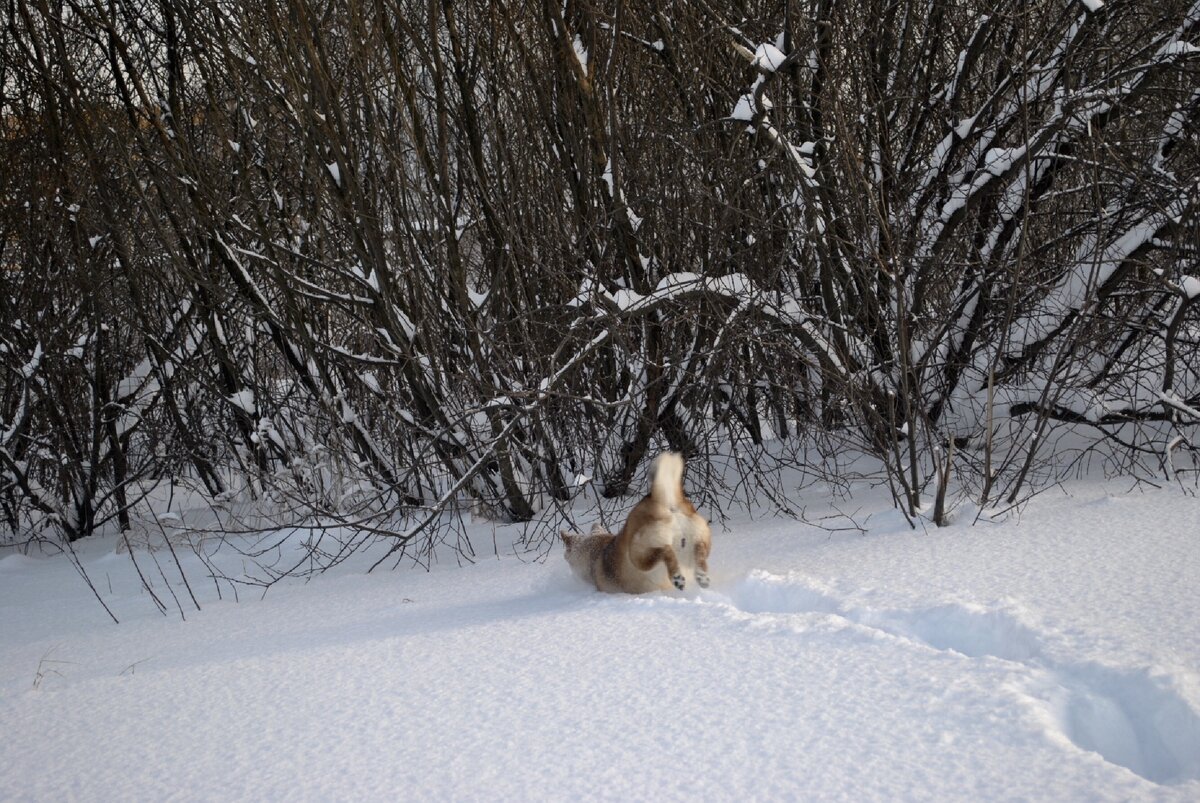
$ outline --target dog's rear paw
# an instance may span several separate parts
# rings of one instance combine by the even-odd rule
[[[699,571],[696,574],[696,581],[701,588],[709,588],[710,580],[707,573]]]
[[[671,579],[675,587],[679,590],[683,590],[685,587],[685,577],[681,574],[673,574]]]

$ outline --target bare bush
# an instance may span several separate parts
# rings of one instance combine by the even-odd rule
[[[186,483],[214,501],[242,495],[273,500],[305,521],[348,524],[359,534],[319,560],[323,566],[378,536],[417,551],[458,506],[515,522],[574,499],[590,476],[604,496],[625,495],[648,454],[665,445],[688,453],[699,500],[717,510],[739,498],[791,509],[777,471],[794,465],[837,478],[836,450],[852,445],[875,456],[908,516],[935,500],[938,521],[963,493],[1006,504],[1070,467],[1049,434],[1081,429],[1085,448],[1107,443],[1121,470],[1194,477],[1200,386],[1196,123],[1199,7],[1191,3],[827,3],[410,3],[31,2],[13,0],[0,40],[4,172],[0,188],[1,500],[10,533],[56,532],[73,541],[112,521],[127,531],[144,495],[163,483]]]

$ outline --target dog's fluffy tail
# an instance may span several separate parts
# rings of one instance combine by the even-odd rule
[[[656,460],[653,469],[653,478],[651,482],[650,495],[655,502],[673,508],[677,506],[682,498],[683,494],[681,481],[684,467],[684,461],[678,453],[667,452],[660,455]]]

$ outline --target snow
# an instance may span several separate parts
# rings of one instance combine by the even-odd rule
[[[1180,220],[1185,210],[1184,198],[1176,198],[1167,204],[1165,210],[1154,213],[1132,224],[1110,243],[1098,249],[1094,240],[1085,243],[1079,250],[1074,263],[1047,295],[1039,312],[1017,322],[1014,327],[1016,343],[1023,348],[1046,337],[1061,325],[1067,316],[1082,309],[1098,288],[1102,287],[1122,264],[1152,240],[1165,225]]]
[[[33,354],[29,362],[24,365],[19,373],[24,380],[30,380],[38,371],[41,365],[44,352],[40,340],[35,343]]]
[[[644,303],[646,297],[631,289],[621,288],[611,295],[613,302],[621,311],[626,311],[632,308],[636,308]]]
[[[1183,276],[1180,281],[1179,286],[1184,295],[1189,299],[1193,299],[1200,296],[1200,278],[1192,276]]]
[[[741,308],[756,307],[763,313],[804,330],[807,338],[822,351],[825,358],[835,365],[841,365],[841,359],[808,314],[795,299],[787,299],[781,306],[771,302],[768,293],[757,287],[745,274],[735,273],[718,276],[703,277],[693,272],[681,271],[664,276],[650,295],[644,295],[630,289],[621,289],[613,293],[593,282],[585,281],[576,296],[566,303],[572,306],[583,305],[598,297],[625,315],[645,312],[665,303],[691,294],[712,293],[736,300]],[[607,333],[602,333],[599,339],[607,338]]]
[[[1160,52],[1164,55],[1189,55],[1195,53],[1200,52],[1200,47],[1189,42],[1177,40],[1167,44]]]
[[[228,397],[229,401],[234,405],[245,412],[253,414],[256,410],[255,400],[255,396],[252,389],[247,388],[238,391]]]
[[[406,339],[411,341],[416,337],[417,328],[409,316],[397,306],[392,305],[392,311]],[[386,334],[390,340],[390,334],[386,329],[376,329],[377,333]]]
[[[1025,148],[991,148],[986,152],[982,169],[994,177],[999,177],[1009,170],[1016,161],[1024,157]]]
[[[113,625],[64,557],[0,553],[0,799],[309,799],[560,800],[583,799],[1030,800],[1200,800],[1200,551],[1195,548],[1200,499],[1175,490],[1077,482],[996,521],[964,504],[950,527],[912,530],[879,496],[833,499],[816,487],[792,494],[814,520],[838,508],[853,512],[828,531],[796,521],[736,517],[714,531],[713,587],[635,597],[597,594],[572,577],[557,545],[543,563],[512,553],[521,528],[472,524],[477,563],[365,575],[361,563],[232,602],[232,585],[204,581],[197,557],[180,550],[202,610],[190,605],[169,556],[142,550],[118,555],[111,535],[79,543],[78,558],[122,624]],[[173,580],[187,618],[159,615],[137,581],[132,553],[171,606],[154,564]],[[228,545],[212,559],[228,571],[241,564]]]
[[[152,375],[152,364],[149,359],[145,359],[140,362],[125,376],[117,383],[116,396],[119,400],[128,399],[138,393],[142,388],[146,387]]]
[[[1103,0],[1082,0],[1082,2],[1089,12],[1096,13],[1105,6]]]
[[[1167,407],[1183,413],[1187,416],[1194,420],[1200,420],[1200,410],[1189,405],[1175,394],[1171,393],[1162,393],[1158,395],[1160,403]]]
[[[752,121],[757,111],[755,102],[752,94],[747,93],[740,96],[730,114],[730,118],[734,120],[747,121]]]
[[[467,290],[468,298],[472,306],[477,309],[483,307],[486,303],[490,295],[490,289],[482,292],[475,290],[468,285]]]
[[[586,75],[588,71],[589,55],[580,35],[576,35],[573,40],[572,44],[573,52],[582,71]]]
[[[382,391],[376,375],[370,371],[360,372],[359,375],[360,380],[373,392],[377,394],[382,394]]]
[[[960,139],[965,139],[970,136],[976,122],[979,118],[978,114],[973,114],[967,118],[960,120],[958,125],[954,126],[954,136]]]
[[[752,62],[755,67],[765,72],[774,72],[782,65],[786,58],[780,49],[769,43],[762,43],[756,49]]]
[[[645,219],[639,216],[627,207],[626,210],[627,218],[630,224],[632,231],[637,232],[640,228]]]
[[[747,121],[752,121],[759,112],[765,113],[773,109],[774,104],[764,92],[756,98],[756,92],[752,91],[739,97],[729,117],[734,120]]]

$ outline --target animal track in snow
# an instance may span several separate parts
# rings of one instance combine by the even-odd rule
[[[816,589],[808,582],[795,575],[780,576],[756,570],[732,590],[730,598],[734,607],[744,612],[754,614],[777,613],[824,613],[844,615],[836,599],[829,593]]]
[[[1026,662],[1038,657],[1041,652],[1041,645],[1037,635],[1010,613],[1002,609],[989,609],[979,606],[950,603],[917,610],[907,611],[861,612],[857,618],[858,623],[876,627],[889,633],[923,643],[935,649],[952,651],[974,658],[989,656],[1009,661]]]
[[[1043,636],[1008,609],[953,602],[924,608],[883,610],[845,605],[828,589],[796,573],[783,576],[755,570],[733,588],[728,598],[734,608],[748,614],[826,614],[940,651],[951,651],[973,659],[1000,659],[1029,669],[1041,691],[1030,694],[1051,711],[1056,726],[1072,743],[1157,784],[1175,784],[1200,779],[1200,713],[1179,693],[1175,679],[1167,673],[1112,668],[1091,663],[1054,661],[1046,656]]]
[[[1068,696],[1060,720],[1064,733],[1079,747],[1096,752],[1110,762],[1124,766],[1140,776],[1159,784],[1175,784],[1200,778],[1200,716],[1173,687],[1171,676],[1154,674],[1146,670],[1124,671],[1090,664],[1053,667]]]

